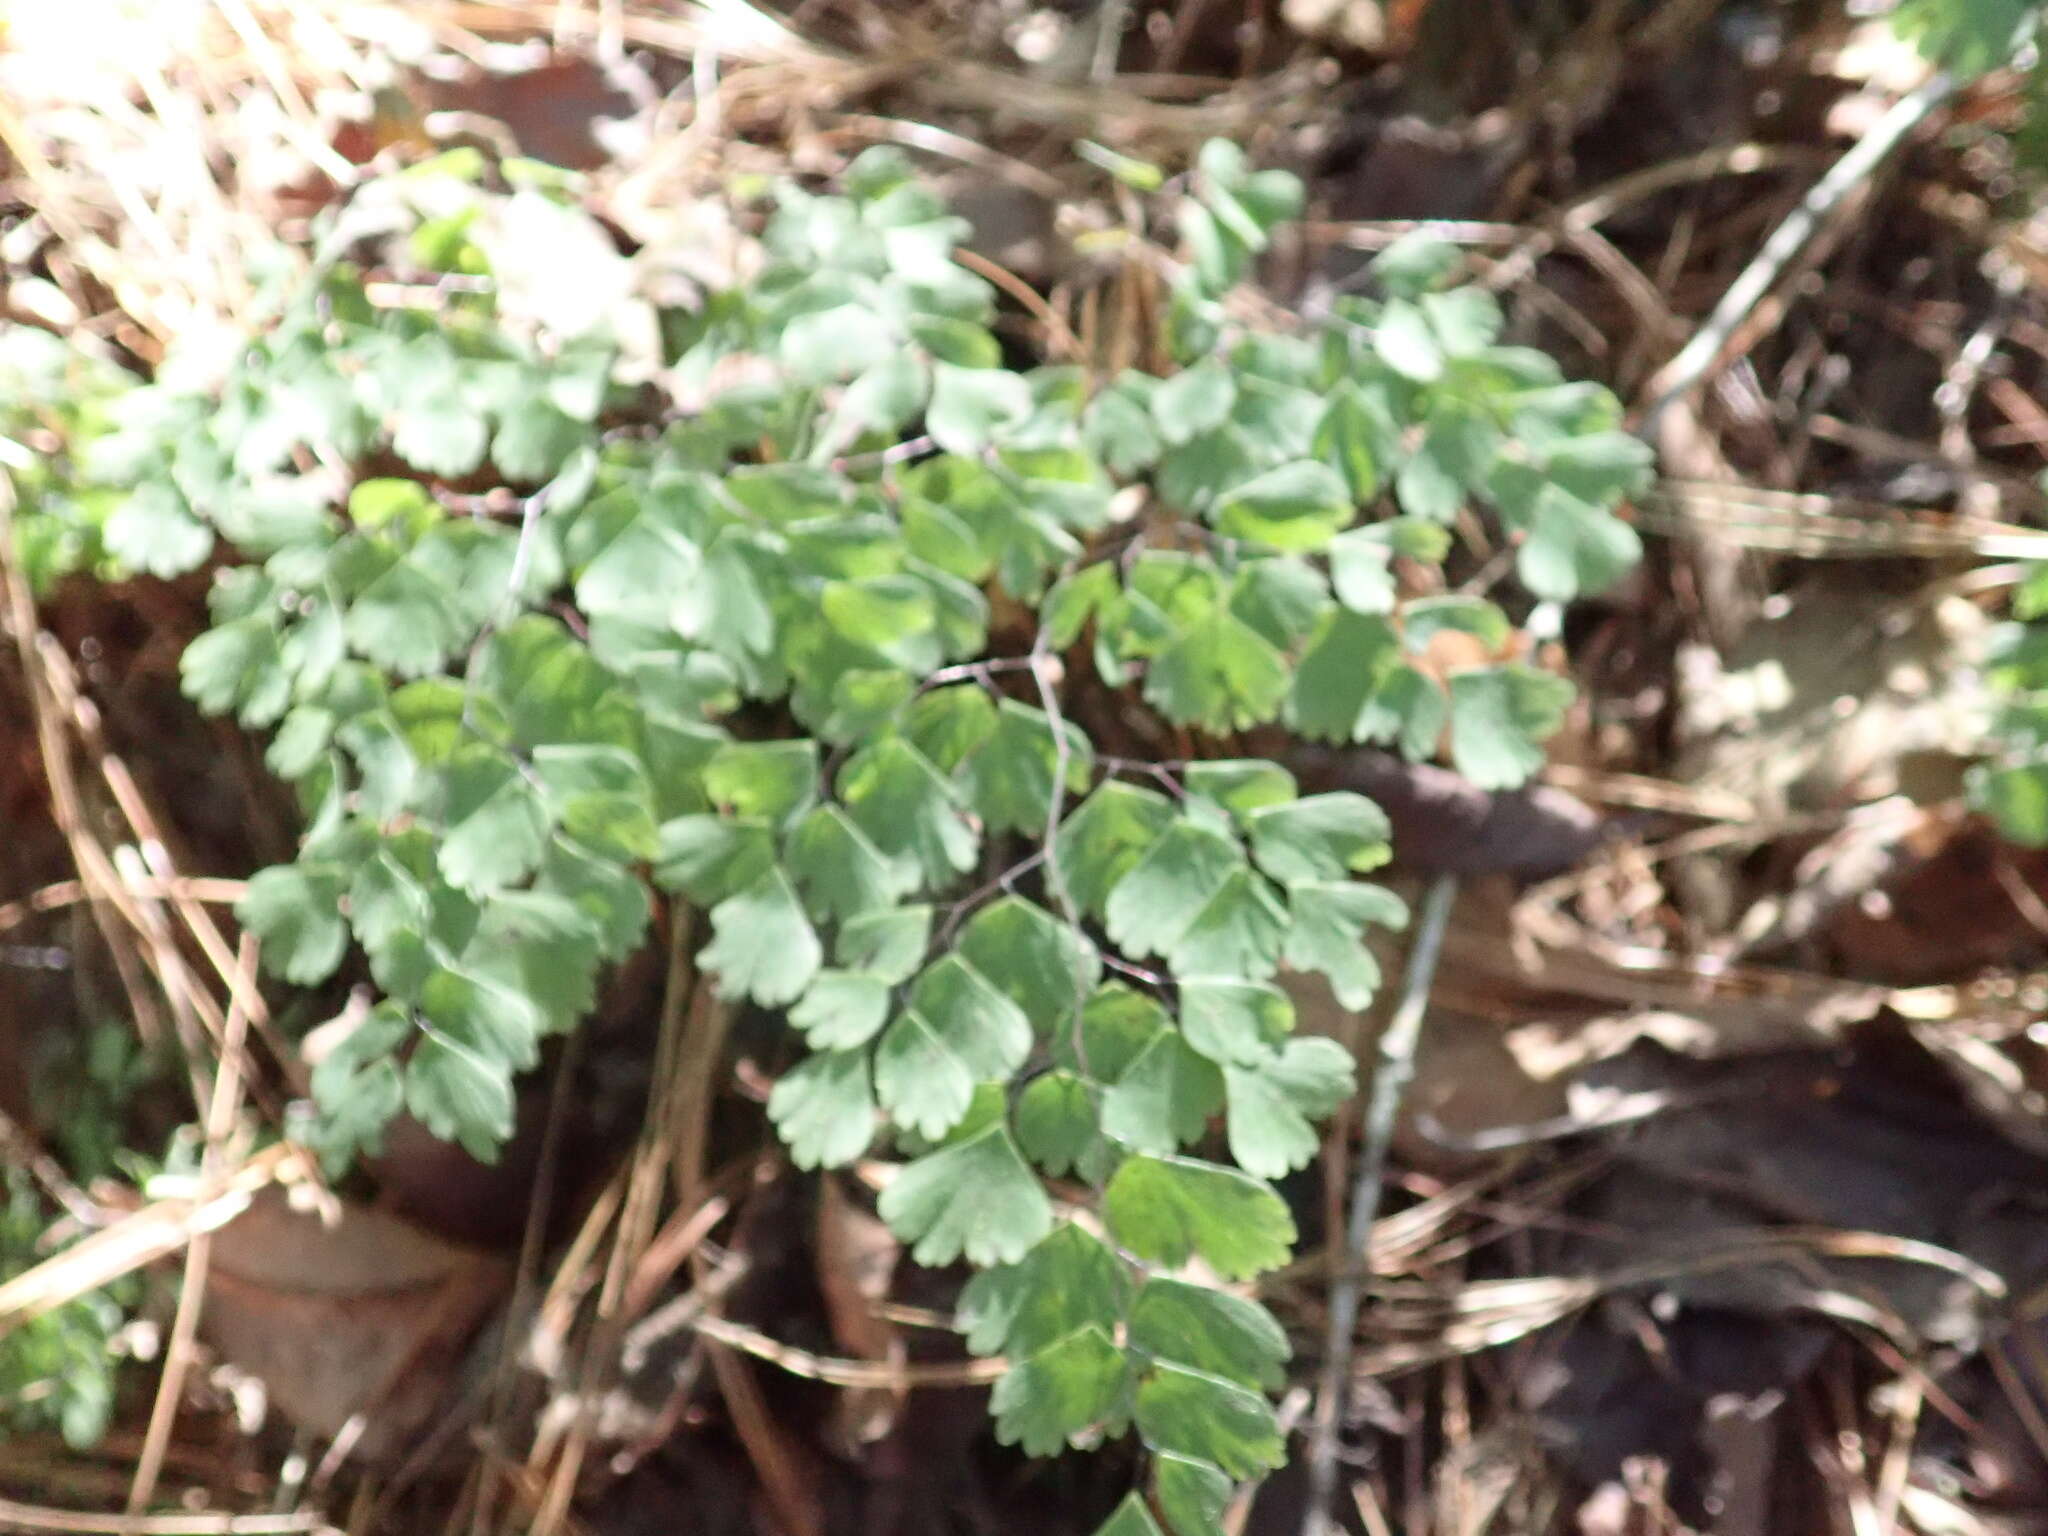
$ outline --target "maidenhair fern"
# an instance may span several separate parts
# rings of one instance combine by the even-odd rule
[[[372,1147],[401,1108],[487,1159],[513,1128],[513,1079],[592,1006],[599,971],[645,942],[652,885],[706,913],[701,961],[727,996],[785,1012],[810,1052],[774,1086],[768,1111],[801,1167],[895,1151],[881,1212],[921,1263],[977,1265],[961,1304],[970,1348],[1011,1360],[992,1402],[999,1436],[1037,1454],[1137,1431],[1152,1474],[1105,1530],[1212,1532],[1232,1484],[1278,1466],[1284,1335],[1244,1286],[1289,1259],[1296,1228],[1272,1183],[1316,1155],[1316,1123],[1353,1091],[1353,1064],[1334,1042],[1298,1036],[1282,970],[1319,973],[1355,1009],[1379,981],[1366,932],[1406,921],[1401,901],[1362,877],[1389,857],[1385,817],[1358,794],[1302,795],[1286,770],[1230,748],[1253,727],[1449,759],[1486,787],[1525,780],[1571,695],[1492,600],[1447,593],[1435,573],[1468,506],[1489,508],[1512,545],[1522,599],[1554,605],[1611,582],[1639,553],[1615,506],[1649,471],[1609,394],[1500,339],[1501,311],[1440,246],[1405,241],[1378,260],[1379,299],[1343,298],[1319,324],[1250,328],[1232,293],[1302,197],[1298,182],[1214,143],[1173,195],[1187,255],[1171,314],[1183,367],[1168,377],[1007,365],[988,284],[952,259],[964,229],[888,150],[855,160],[836,195],[782,189],[751,281],[674,317],[666,369],[627,381],[602,328],[568,334],[505,324],[470,219],[503,199],[476,186],[411,229],[407,258],[452,275],[372,283],[338,258],[215,397],[138,387],[92,441],[92,542],[132,568],[168,575],[226,557],[182,675],[195,700],[269,734],[268,763],[300,791],[308,828],[297,860],[256,874],[239,912],[279,977],[313,986],[359,952],[382,998],[313,1075],[322,1150],[339,1161]],[[1074,708],[1093,697],[1179,746],[1171,762],[1112,757]]]

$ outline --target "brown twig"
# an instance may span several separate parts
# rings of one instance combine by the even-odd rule
[[[1080,342],[1066,322],[1035,289],[1000,264],[972,250],[962,248],[954,251],[954,259],[963,266],[991,282],[1015,299],[1046,328],[1052,354],[1078,360],[1086,356]]]

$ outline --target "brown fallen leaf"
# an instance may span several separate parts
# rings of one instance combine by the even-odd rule
[[[1397,1146],[1409,1164],[1444,1172],[1463,1168],[1480,1147],[1550,1133],[1574,1115],[1573,1092],[1588,1071],[1647,1041],[1685,1058],[1706,1060],[1829,1048],[1896,999],[1886,988],[1796,970],[1740,965],[1616,943],[1590,932],[1533,897],[1518,898],[1510,880],[1499,876],[1466,880],[1448,924]],[[1297,1009],[1297,1029],[1338,1039],[1369,1064],[1383,1019],[1379,1007],[1362,1016],[1342,1009],[1321,977],[1283,971],[1278,979]],[[1408,936],[1375,931],[1366,939],[1387,978],[1398,977],[1404,965]]]
[[[457,1246],[385,1212],[344,1205],[340,1222],[328,1228],[316,1216],[295,1211],[280,1191],[259,1193],[246,1212],[215,1234],[200,1337],[228,1361],[264,1381],[271,1400],[293,1424],[331,1438],[358,1412],[367,1419],[355,1454],[373,1462],[406,1451],[429,1423],[459,1376],[464,1347],[501,1296],[510,1275],[510,1263],[495,1255]]]
[[[608,65],[587,56],[554,53],[542,47],[493,49],[487,63],[420,74],[414,87],[435,112],[470,114],[502,125],[521,153],[562,168],[591,171],[611,162],[622,133],[627,133],[653,101],[653,87],[630,60]]]
[[[1407,762],[1389,753],[1290,744],[1282,760],[1308,792],[1349,790],[1369,796],[1385,811],[1392,826],[1394,853],[1404,867],[1426,873],[1478,874],[1501,873],[1540,879],[1571,867],[1595,847],[1603,836],[1603,818],[1586,804],[1561,790],[1539,785],[1512,792],[1487,793],[1450,769]]]

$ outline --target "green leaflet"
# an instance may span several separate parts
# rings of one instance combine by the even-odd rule
[[[1236,825],[1245,826],[1254,813],[1293,802],[1298,791],[1293,775],[1279,765],[1257,759],[1218,759],[1187,764],[1181,777],[1189,794],[1211,801],[1229,813]]]
[[[535,998],[470,969],[450,967],[433,972],[419,988],[418,1017],[429,1038],[502,1068],[505,1076],[537,1065],[539,1039],[545,1020]]]
[[[537,746],[532,753],[533,774],[540,784],[551,822],[585,848],[622,863],[642,863],[656,852],[657,833],[650,776],[640,756],[625,747],[602,744]]]
[[[192,515],[175,487],[163,482],[146,482],[135,490],[108,518],[103,533],[109,553],[135,570],[161,577],[178,576],[198,567],[213,552],[214,532]]]
[[[1113,889],[1149,851],[1174,818],[1172,802],[1158,791],[1112,779],[1101,784],[1061,826],[1054,854],[1070,897],[1084,912],[1101,916]]]
[[[1211,1463],[1169,1452],[1154,1451],[1153,1491],[1173,1536],[1220,1536],[1222,1517],[1228,1506],[1232,1485],[1230,1475]]]
[[[1219,1065],[1256,1063],[1268,1058],[1293,1029],[1294,1009],[1286,994],[1273,985],[1235,980],[1190,980],[1181,985],[1182,1028],[1189,1045]]]
[[[1102,1131],[1138,1151],[1165,1155],[1201,1138],[1211,1117],[1224,1105],[1224,1082],[1215,1062],[1195,1050],[1178,1030],[1161,1027],[1137,1053],[1102,1096]]]
[[[373,1009],[331,1048],[311,1072],[310,1089],[322,1115],[321,1152],[330,1167],[343,1165],[360,1151],[380,1151],[385,1127],[403,1106],[404,1083],[394,1055],[413,1032],[412,1021],[401,1008],[387,1002]]]
[[[1397,298],[1383,309],[1373,337],[1373,345],[1380,359],[1395,372],[1416,383],[1430,384],[1440,377],[1444,368],[1444,356],[1441,344],[1420,307]]]
[[[746,889],[720,903],[710,914],[714,937],[701,956],[704,964],[718,975],[721,992],[727,996],[744,996],[768,1006],[788,1004],[800,997],[821,963],[823,949],[785,873],[771,869]]]
[[[882,1037],[876,1053],[876,1084],[881,1103],[896,1121],[931,1139],[946,1133],[966,1114],[980,1083],[1001,1081],[1011,1075],[1029,1054],[1033,1034],[1026,1014],[964,959],[950,954],[928,968],[911,988],[908,1006]]]
[[[1052,1207],[1040,1183],[1017,1148],[998,1112],[957,1139],[903,1167],[884,1191],[877,1206],[885,1220],[909,1244],[918,1263],[941,1266],[963,1256],[981,1267],[1020,1258],[1052,1225]]]
[[[2034,848],[2048,846],[2048,766],[2031,764],[1992,768],[1981,766],[1973,769],[1969,782],[1972,802],[1993,816],[2005,837],[2023,847]]]
[[[1144,400],[1148,392],[1156,398],[1156,382],[1148,375],[1126,374],[1093,397],[1083,420],[1083,443],[1116,475],[1128,477],[1141,473],[1156,461],[1162,446],[1162,434]]]
[[[1163,1362],[1138,1387],[1135,1405],[1136,1423],[1147,1444],[1156,1450],[1213,1463],[1234,1478],[1250,1478],[1284,1464],[1284,1444],[1271,1407],[1261,1394],[1222,1378]]]
[[[596,925],[599,955],[608,962],[622,959],[636,949],[648,929],[649,892],[636,873],[559,835],[552,841],[541,871],[542,884],[574,902]]]
[[[442,874],[459,889],[482,894],[513,884],[531,872],[544,853],[550,823],[538,787],[515,761],[488,748],[464,749],[447,765],[443,806],[444,835],[438,852]]]
[[[264,869],[251,879],[246,893],[236,906],[236,918],[263,941],[265,965],[291,982],[303,985],[319,983],[335,970],[346,950],[349,929],[337,909],[339,897],[346,886],[344,869],[301,864]]]
[[[1173,949],[1243,865],[1242,855],[1230,838],[1185,819],[1171,826],[1113,887],[1104,909],[1110,938],[1128,954],[1164,955]]]
[[[1219,425],[1227,418],[1236,396],[1236,383],[1228,367],[1219,360],[1210,359],[1191,365],[1151,390],[1151,411],[1158,436],[1176,447]]]
[[[1158,1525],[1138,1493],[1132,1492],[1121,1502],[1108,1520],[1095,1531],[1094,1536],[1161,1536]]]
[[[1313,1125],[1355,1092],[1355,1073],[1348,1051],[1327,1038],[1290,1039],[1276,1053],[1245,1064],[1225,1065],[1224,1075],[1228,1108],[1228,1142],[1233,1159],[1245,1170],[1269,1178],[1280,1178],[1312,1161],[1320,1145]]]
[[[905,871],[885,858],[839,806],[826,805],[813,808],[790,833],[785,854],[792,876],[812,911],[823,918],[844,920],[884,909],[914,888],[915,880],[905,880]]]
[[[542,889],[502,893],[484,906],[459,963],[478,982],[531,1002],[537,1014],[535,1026],[540,1031],[568,1031],[594,1006],[601,937],[597,921],[568,896]]]
[[[685,632],[695,629],[703,551],[695,538],[696,524],[690,505],[668,497],[638,497],[616,490],[587,508],[572,527],[566,551],[577,574],[575,591],[579,606],[592,615]]]
[[[835,955],[841,964],[857,967],[892,983],[907,980],[919,965],[927,949],[931,933],[932,913],[930,906],[914,905],[863,914],[840,925]]]
[[[850,816],[872,842],[932,888],[943,886],[970,866],[979,846],[979,834],[961,811],[958,793],[932,762],[905,740],[887,739],[855,756],[840,773],[839,789]]]
[[[1397,929],[1405,925],[1407,911],[1400,899],[1384,888],[1353,882],[1301,880],[1289,886],[1290,925],[1283,952],[1285,963],[1295,970],[1320,972],[1326,976],[1341,1006],[1361,1010],[1369,1004],[1381,978],[1378,962],[1364,944],[1364,928],[1370,923]]]
[[[1099,1114],[1093,1094],[1084,1078],[1057,1070],[1032,1081],[1019,1097],[1015,1115],[1017,1143],[1029,1158],[1047,1174],[1056,1177],[1064,1176],[1082,1163],[1096,1141]]]
[[[1156,1359],[1170,1361],[1255,1388],[1276,1389],[1284,1382],[1284,1365],[1290,1353],[1285,1334],[1270,1313],[1256,1302],[1207,1287],[1161,1276],[1145,1282],[1129,1312],[1129,1338],[1133,1347]]]
[[[1028,1454],[1053,1455],[1069,1440],[1112,1416],[1124,1395],[1128,1366],[1124,1354],[1100,1328],[1088,1325],[1015,1362],[997,1384],[990,1405],[996,1419],[998,1439],[1020,1445]]]
[[[1337,531],[1350,522],[1355,512],[1352,492],[1344,477],[1326,463],[1306,459],[1282,464],[1233,488],[1218,502],[1213,519],[1222,534],[1293,552],[1325,549]]]
[[[1229,611],[1284,655],[1293,653],[1315,628],[1331,605],[1331,580],[1310,562],[1290,555],[1248,560],[1237,573],[1228,598]],[[1334,575],[1337,565],[1334,552],[1331,561]]]
[[[1101,970],[1094,944],[1043,908],[1016,896],[1005,896],[981,910],[959,935],[958,952],[1003,994],[1021,1008],[1035,1030],[1048,1034],[1060,1028],[1092,990]]]
[[[1571,698],[1571,685],[1560,679],[1519,664],[1454,673],[1449,682],[1452,757],[1457,769],[1482,788],[1497,789],[1517,786],[1540,767],[1544,758],[1535,743],[1555,731]]]
[[[1327,615],[1310,640],[1295,670],[1289,702],[1289,718],[1296,730],[1311,738],[1346,743],[1368,739],[1367,721],[1399,649],[1399,642],[1386,618],[1341,609]],[[1410,755],[1425,756],[1428,748]]]
[[[768,1112],[800,1168],[835,1167],[851,1162],[866,1150],[875,1133],[875,1100],[870,1078],[867,1053],[858,1049],[834,1051],[820,1050],[779,1080],[769,1099]]]
[[[438,1137],[458,1142],[479,1161],[495,1162],[500,1147],[512,1132],[514,1099],[510,1071],[469,1042],[433,1032],[423,1039],[405,1066],[404,1100],[407,1110]]]
[[[2006,838],[2024,847],[2048,846],[2048,706],[2048,626],[2037,622],[2048,607],[2048,568],[2036,563],[2014,595],[2013,610],[2016,621],[2000,625],[1990,636],[1986,672],[1995,705],[1991,726],[1993,752],[1987,761],[1972,766],[1965,784],[1972,804],[1990,815]]]
[[[969,1282],[960,1295],[959,1316],[970,1351],[983,1356],[999,1353],[1026,1355],[1087,1326],[1113,1333],[1124,1317],[1132,1287],[1124,1265],[1115,1254],[1081,1226],[1068,1221],[1056,1227],[1018,1260],[984,1269]]]
[[[954,773],[991,738],[998,728],[998,712],[995,702],[985,690],[970,683],[937,688],[915,699],[902,711],[902,727],[907,738],[936,766],[946,773]]]
[[[1083,733],[1063,723],[1058,732],[1044,711],[1005,698],[998,709],[994,729],[966,762],[965,775],[968,799],[990,829],[1043,832],[1057,793],[1074,794],[1086,787],[1093,748]]]
[[[1930,60],[1966,76],[1980,74],[2007,62],[2038,23],[2038,5],[2032,0],[1904,0],[1892,14],[1892,25],[1900,36],[1915,44]]]
[[[933,364],[933,381],[926,428],[941,447],[950,452],[973,454],[1023,422],[1031,408],[1029,389],[1024,380],[999,368],[964,368],[942,361]]]
[[[1277,970],[1289,916],[1270,883],[1252,869],[1242,865],[1230,870],[1198,914],[1165,953],[1173,972],[1182,976],[1220,975],[1265,978]]]
[[[748,886],[774,866],[776,853],[773,827],[765,819],[693,814],[676,818],[658,829],[655,872],[662,885],[681,891],[699,903],[716,903]]]
[[[1128,1159],[1110,1182],[1105,1195],[1105,1213],[1115,1235],[1141,1259],[1173,1268],[1198,1255],[1226,1279],[1248,1278],[1285,1262],[1294,1236],[1294,1224],[1282,1200],[1264,1183],[1234,1170],[1185,1158],[1141,1156]]]
[[[803,1032],[814,1050],[849,1050],[864,1044],[880,1032],[888,1014],[892,991],[888,977],[874,973],[827,969],[817,972],[810,987],[789,1012],[790,1023]]]
[[[1276,717],[1287,694],[1289,678],[1284,655],[1256,630],[1227,610],[1217,609],[1182,631],[1160,650],[1147,675],[1145,697],[1169,719],[1220,734],[1268,722]]]
[[[816,791],[818,776],[818,754],[815,742],[803,741],[729,743],[717,749],[702,768],[704,792],[717,807],[738,816],[780,821],[792,816],[807,804]]]
[[[1253,856],[1261,868],[1275,880],[1342,879],[1351,874],[1370,872],[1391,858],[1390,829],[1385,814],[1366,797],[1350,792],[1336,792],[1252,808],[1247,817]]]

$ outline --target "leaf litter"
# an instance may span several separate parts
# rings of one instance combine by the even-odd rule
[[[1828,282],[1790,296],[1712,397],[1686,407],[1726,477],[1819,499],[1790,541],[1690,494],[1670,564],[1592,610],[1572,646],[1589,704],[1551,747],[1557,790],[1489,796],[1485,761],[1458,778],[1323,759],[1314,770],[1385,805],[1406,872],[1466,873],[1402,1137],[1400,1190],[1437,1223],[1375,1276],[1361,1336],[1354,1502],[1412,1530],[1524,1529],[1694,1528],[1758,1503],[1716,1483],[1716,1404],[1745,1403],[1747,1458],[1719,1468],[1805,1507],[1956,1529],[2044,1499],[2035,1318],[1998,1304],[2039,1286],[2040,983],[2048,866],[1953,813],[1980,611],[1948,585],[1939,514],[1911,518],[1914,462],[1933,460],[2013,524],[2032,514],[2030,356],[1973,380],[1948,339],[1996,316],[1990,292],[1928,252],[1998,250],[1999,227],[1960,210],[1977,171],[1926,149],[1916,181],[1881,186],[1811,259]],[[1257,157],[1305,164],[1326,221],[1274,261],[1275,293],[1314,303],[1355,242],[1389,242],[1414,218],[1449,218],[1499,275],[1510,329],[1629,386],[1762,234],[1732,176],[1688,169],[1696,144],[1797,137],[1757,113],[1757,82],[1842,119],[1889,86],[1790,62],[1782,27],[1679,7],[1546,40],[1534,79],[1516,84],[1512,29],[1475,38],[1451,5],[1293,6],[1235,36],[1173,6],[1107,54],[1061,11],[1034,12],[1061,40],[1035,56],[1012,25],[920,6],[783,17],[735,2],[673,16],[642,8],[191,5],[153,7],[150,27],[110,4],[8,22],[6,128],[18,208],[4,248],[10,312],[151,364],[170,338],[216,337],[222,355],[261,317],[276,230],[319,209],[371,158],[484,144],[583,170],[585,221],[489,237],[610,247],[629,284],[684,292],[747,258],[715,192],[736,178],[828,171],[877,136],[1018,192],[984,211],[975,244],[1071,309],[1089,346],[1149,350],[1145,288],[1103,251],[1104,197],[1047,138],[1084,135],[1142,165],[1173,161],[1209,132],[1253,132]],[[607,1488],[566,1389],[548,1412],[528,1378],[490,1409],[492,1434],[539,1410],[526,1486],[474,1508],[560,1519],[570,1490],[617,1528],[752,1485],[786,1516],[840,1486],[888,1529],[935,1528],[949,1496],[982,1525],[1065,1527],[1103,1512],[1100,1475],[1061,1464],[1037,1513],[1000,1503],[998,1469],[943,1494],[916,1465],[979,1430],[980,1406],[950,1414],[948,1281],[886,1265],[856,1204],[792,1223],[805,1187],[785,1171],[761,1181],[731,1113],[719,1106],[732,1271],[692,1266],[702,1343],[764,1361],[757,1391],[702,1396],[677,1372],[662,1453]],[[273,807],[212,819],[184,793],[195,726],[164,730],[162,640],[197,629],[189,599],[71,595],[43,614],[139,768],[143,798],[88,725],[69,768],[129,817],[168,816],[190,868],[253,868],[290,833]],[[603,1135],[572,1143],[618,1174],[588,1175],[558,1147],[519,1289],[542,1316],[574,1319],[557,1389],[604,1371],[620,1328],[604,1263],[649,1264],[665,1146],[606,1164]],[[311,1495],[406,1440],[404,1417],[383,1404],[366,1438],[278,1325],[236,1317],[235,1254],[277,1202],[267,1195],[218,1235],[214,1347],[239,1369],[288,1381],[275,1408],[327,1444]],[[331,1303],[318,1238],[274,1240],[293,1259],[260,1308],[322,1308],[322,1346],[404,1359],[420,1394],[463,1375],[411,1302]],[[117,993],[176,952],[55,926],[78,851],[28,834],[8,848],[0,923],[61,942]],[[612,1148],[631,1147],[649,1073],[625,1024],[660,1001],[658,977],[617,978],[576,1074],[609,1096]],[[1213,1231],[1237,1195],[1187,1189],[1182,1226],[1132,1226],[1121,1240],[1230,1266],[1285,1221],[1325,1233],[1314,1192]],[[26,1060],[77,1008],[36,973],[5,966],[10,1051]],[[377,1510],[394,1518],[416,1487],[459,1498],[462,1436],[386,1475]],[[170,865],[140,873],[108,862],[92,889],[170,902],[202,951],[209,926]],[[780,952],[735,933],[757,967],[813,966],[798,892],[762,889]],[[420,1238],[352,1208],[379,1292],[405,1293]],[[932,1256],[1054,1218],[935,1211]],[[185,1421],[194,1479],[231,1505],[242,1473]],[[200,780],[231,805],[267,806],[259,767],[233,757]],[[35,753],[6,770],[16,826],[50,819]],[[966,444],[1011,403],[951,390],[942,429]],[[452,1158],[412,1215],[476,1203],[480,1171]],[[1673,55],[1704,81],[1660,133],[1612,133],[1676,91]],[[1284,1320],[1315,1338],[1323,1278],[1274,1281]],[[1871,612],[1872,568],[1900,566],[1904,628]],[[1419,325],[1397,335],[1404,367],[1441,368],[1446,339]],[[1945,439],[1924,402],[1943,376],[1974,391]],[[772,1038],[740,1030],[741,1085],[775,1070]],[[1366,1047],[1372,1025],[1328,1005],[1309,1029]],[[1248,1530],[1289,1527],[1285,1478],[1252,1506]],[[26,660],[0,687],[49,689],[46,654],[20,634]],[[10,1494],[59,1502],[30,1464],[7,1459]],[[1542,162],[1538,139],[1560,132],[1581,151],[1565,173]],[[454,1286],[454,1335],[498,1282]],[[1902,294],[1886,286],[1914,258],[1945,272]],[[472,1361],[518,1359],[510,1334],[485,1331]],[[1050,781],[1010,785],[1021,821],[1040,809]],[[1185,1183],[1165,1155],[1132,1165],[1132,1178]],[[1261,1465],[1263,1447],[1218,1442],[1193,1449]],[[125,44],[93,71],[84,31]],[[1469,710],[1541,708],[1541,701],[1471,697]],[[1545,95],[1571,104],[1539,133]],[[1737,628],[1742,648],[1692,649]]]

